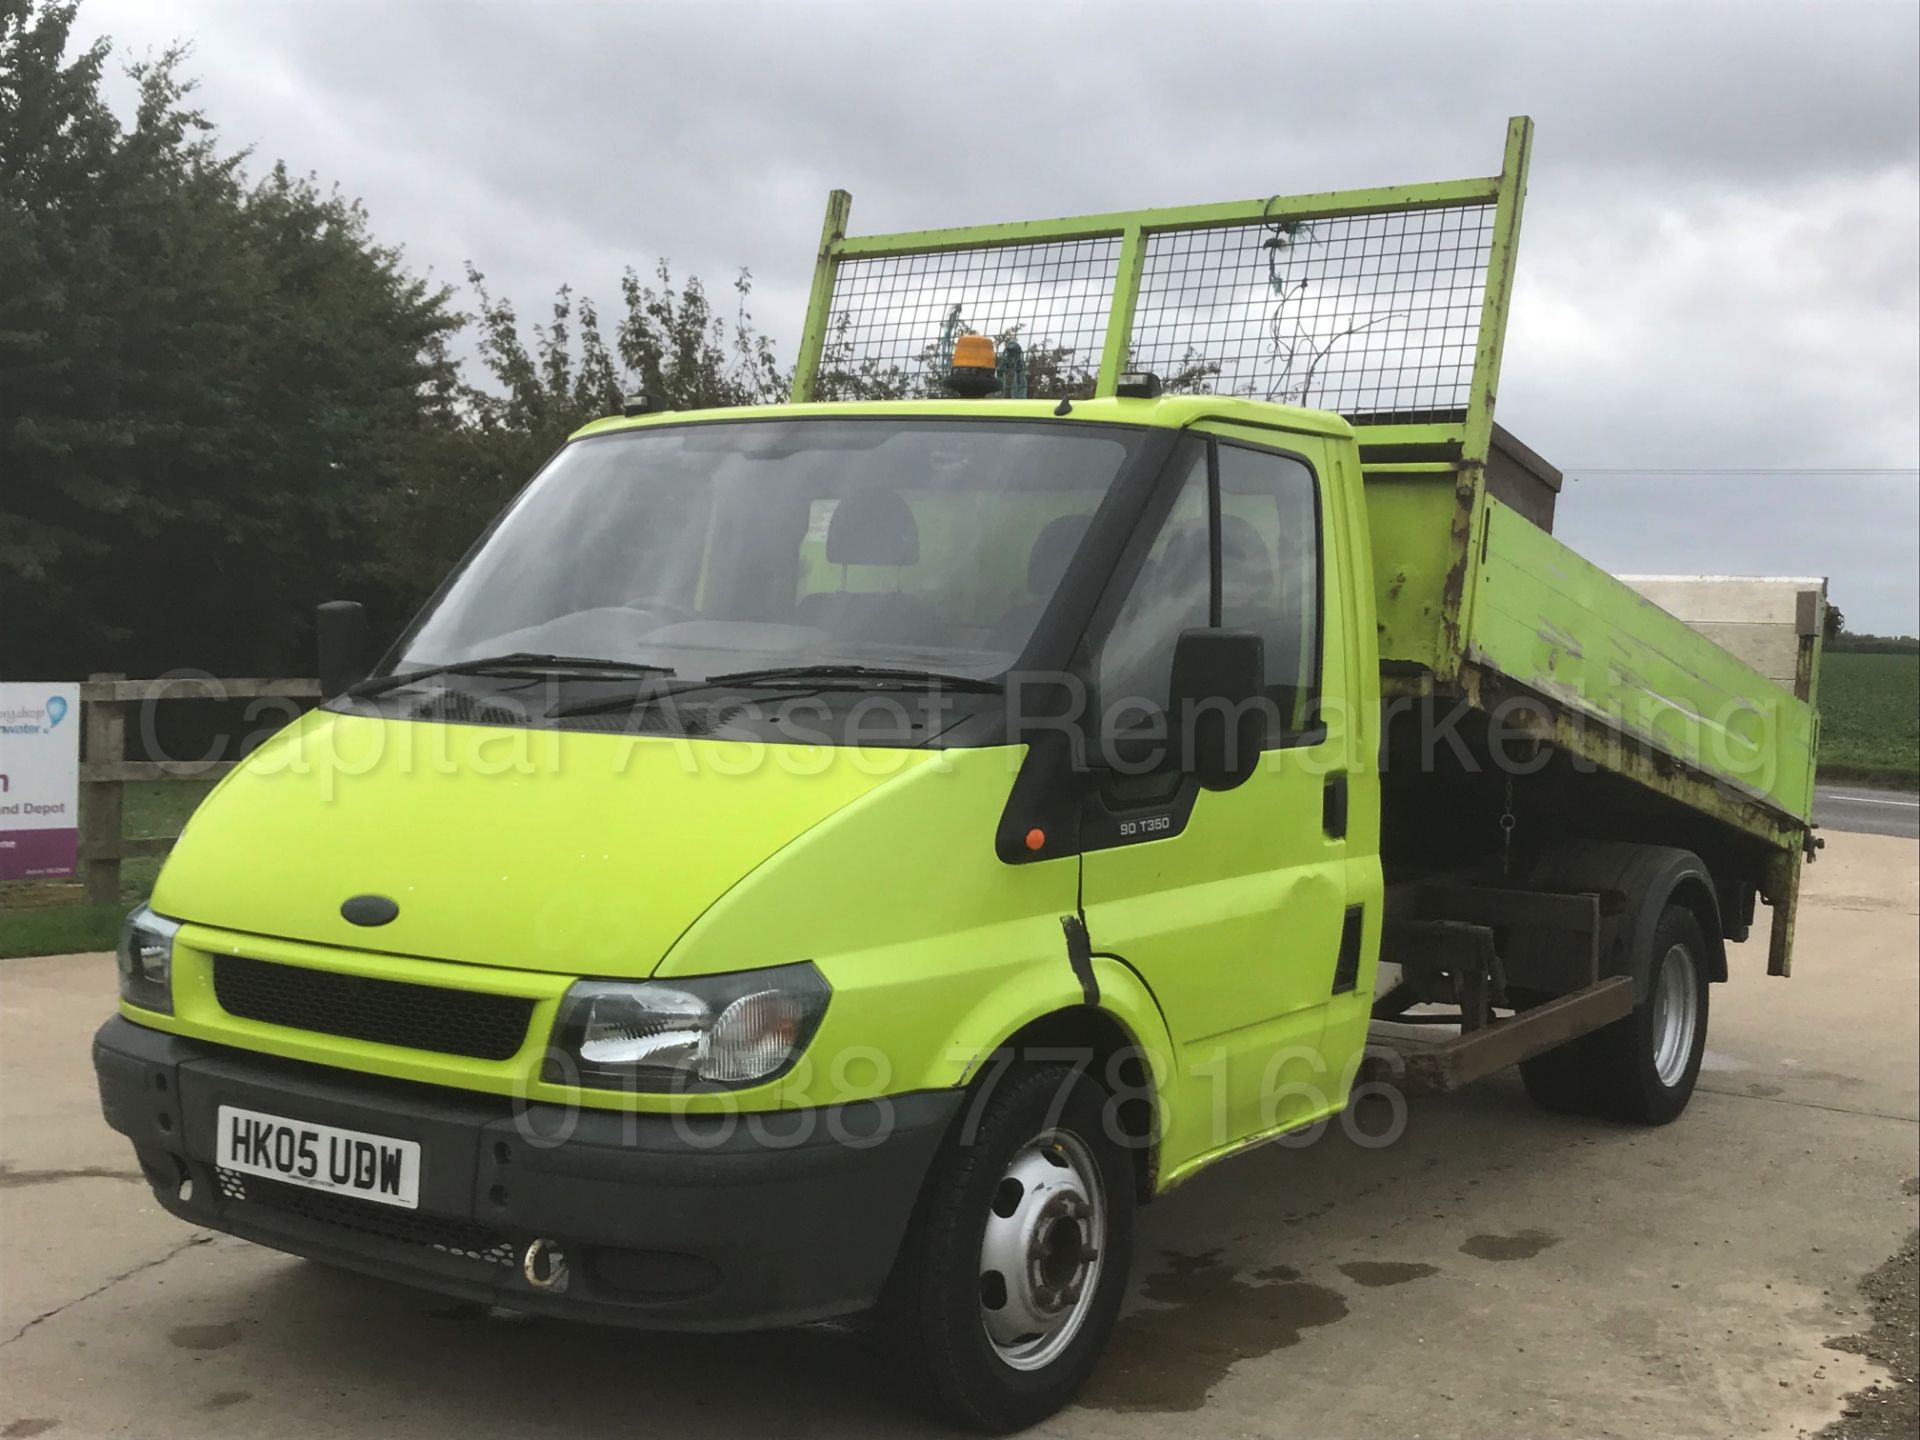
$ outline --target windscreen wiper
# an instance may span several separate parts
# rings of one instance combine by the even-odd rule
[[[674,676],[675,670],[668,666],[598,657],[515,651],[386,675],[362,681],[348,688],[345,694],[356,697],[373,696],[438,676],[476,674],[531,674],[540,675],[573,672],[589,674]]]
[[[1004,687],[999,681],[918,668],[869,666],[851,663],[835,663],[758,668],[718,674],[670,687],[648,688],[557,705],[548,713],[551,718],[582,716],[620,709],[646,701],[675,698],[693,692],[734,686],[828,690],[872,690],[896,688],[944,688],[971,693],[1003,693]]]

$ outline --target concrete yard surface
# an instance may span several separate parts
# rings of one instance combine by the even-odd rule
[[[1369,1147],[1335,1126],[1314,1143],[1272,1145],[1213,1171],[1143,1212],[1132,1299],[1111,1353],[1079,1404],[1033,1433],[1052,1436],[1542,1437],[1793,1437],[1815,1433],[1884,1370],[1827,1342],[1870,1329],[1859,1282],[1899,1251],[1915,1226],[1920,1167],[1920,848],[1905,838],[1834,833],[1807,877],[1793,980],[1766,977],[1764,937],[1733,950],[1733,983],[1714,988],[1707,1073],[1687,1115],[1657,1131],[1552,1116],[1532,1109],[1511,1073],[1460,1095],[1414,1101],[1397,1142]],[[360,1279],[181,1225],[155,1205],[126,1146],[99,1118],[87,1047],[114,991],[109,957],[0,960],[0,1436],[399,1437],[868,1436],[932,1433],[895,1393],[873,1339],[833,1327],[733,1339],[662,1336],[528,1320]],[[1349,1117],[1371,1131],[1392,1119],[1383,1103]]]

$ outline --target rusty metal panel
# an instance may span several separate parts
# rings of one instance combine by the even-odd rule
[[[1564,482],[1563,473],[1497,423],[1493,428],[1491,446],[1487,461],[1486,478],[1489,493],[1546,531],[1552,532],[1557,500]]]
[[[1448,616],[1450,578],[1459,572],[1460,557],[1454,546],[1455,519],[1460,503],[1453,466],[1435,464],[1419,470],[1368,468],[1365,487],[1374,576],[1379,653],[1383,663],[1413,667],[1435,677],[1451,677],[1459,651],[1446,637],[1457,630],[1458,589],[1453,594],[1454,615]]]
[[[1775,856],[1769,866],[1763,892],[1772,910],[1772,917],[1769,940],[1768,975],[1785,978],[1791,975],[1793,946],[1802,869],[1802,858],[1798,848]]]

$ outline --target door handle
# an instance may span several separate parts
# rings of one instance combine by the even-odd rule
[[[1348,826],[1348,782],[1345,772],[1328,776],[1323,792],[1323,830],[1328,840],[1340,840],[1346,837]]]

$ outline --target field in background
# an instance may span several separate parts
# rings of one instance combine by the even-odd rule
[[[76,903],[78,883],[12,884],[0,888],[0,957],[113,949],[126,911],[150,893],[162,860],[156,857],[127,860],[122,867],[122,898],[120,904],[95,906]],[[135,783],[126,786],[123,817],[124,831],[129,838],[176,835],[213,782],[172,781]]]
[[[1829,652],[1823,656],[1819,688],[1819,707],[1822,719],[1819,775],[1824,780],[1849,780],[1920,789],[1920,654]]]

